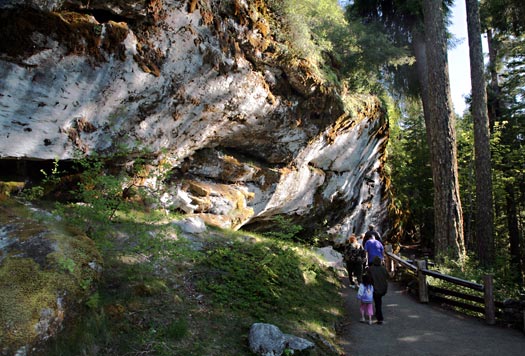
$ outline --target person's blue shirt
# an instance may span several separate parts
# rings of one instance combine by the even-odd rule
[[[368,255],[368,263],[371,264],[375,256],[378,256],[382,261],[384,253],[384,248],[381,242],[375,239],[375,238],[367,241],[365,245],[365,249]]]

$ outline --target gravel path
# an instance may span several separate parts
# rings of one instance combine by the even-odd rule
[[[349,318],[342,331],[343,348],[347,356],[401,356],[405,355],[416,356],[476,356],[480,355],[495,356],[525,356],[525,334],[518,330],[508,329],[496,326],[488,326],[483,321],[444,310],[431,304],[421,304],[414,298],[406,294],[405,290],[395,283],[390,283],[388,293],[383,299],[383,311],[385,320],[382,325],[375,324],[371,325],[360,323],[359,303],[356,298],[357,290],[348,287],[344,289],[346,311]]]

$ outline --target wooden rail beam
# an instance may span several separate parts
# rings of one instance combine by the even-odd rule
[[[390,252],[386,252],[386,255],[396,262],[400,264],[413,271],[413,272],[417,271],[418,268],[414,265],[410,263],[396,255]]]
[[[454,297],[459,298],[473,302],[475,302],[483,305],[484,303],[484,297],[472,295],[456,291],[449,290],[444,288],[433,286],[429,286],[430,293],[441,294]]]
[[[425,269],[422,272],[423,274],[447,281],[455,284],[479,291],[483,291],[484,290],[484,286],[480,284],[468,281],[455,277],[442,274],[438,272]]]
[[[436,295],[432,295],[430,299],[434,302],[445,304],[469,310],[482,314],[484,313],[484,309],[483,306],[478,306],[466,303]]]

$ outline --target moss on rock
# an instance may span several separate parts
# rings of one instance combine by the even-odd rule
[[[9,196],[14,192],[18,192],[22,190],[24,186],[24,182],[8,181],[9,182],[0,181],[0,200],[2,200]]]
[[[64,228],[54,220],[47,220],[41,216],[31,216],[35,213],[26,207],[9,201],[2,201],[0,207],[4,219],[0,219],[5,226],[2,238],[8,241],[3,248],[0,261],[0,342],[2,354],[13,354],[22,347],[31,348],[36,347],[42,342],[55,335],[64,327],[64,321],[75,318],[74,308],[87,298],[100,273],[101,258],[94,243],[86,236]]]

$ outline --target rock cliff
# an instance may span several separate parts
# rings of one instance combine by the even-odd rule
[[[388,126],[377,98],[344,94],[342,89],[321,79],[310,61],[292,55],[284,40],[276,33],[279,23],[262,0],[123,1],[119,0],[3,0],[0,4],[0,113],[0,159],[3,163],[15,161],[71,160],[79,154],[111,155],[125,147],[134,153],[129,160],[147,150],[152,170],[170,178],[161,182],[150,176],[146,183],[162,191],[164,207],[199,215],[208,222],[224,227],[261,226],[275,215],[284,214],[305,225],[311,232],[320,228],[340,234],[364,232],[366,224],[373,222],[386,229],[386,198],[382,171]]]

